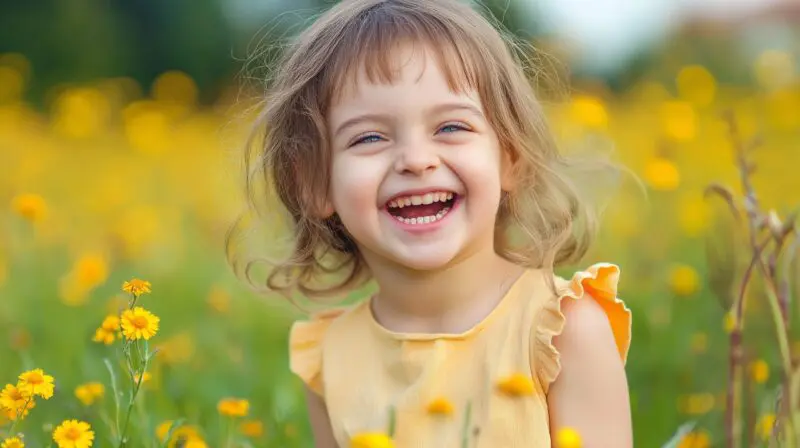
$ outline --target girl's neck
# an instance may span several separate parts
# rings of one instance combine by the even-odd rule
[[[373,274],[379,287],[379,291],[371,302],[372,311],[377,321],[390,331],[405,333],[461,333],[473,327],[485,318],[503,298],[510,287],[523,272],[523,268],[504,259],[495,253],[493,247],[487,250],[475,253],[443,269],[434,271],[415,271],[389,266],[371,266]]]

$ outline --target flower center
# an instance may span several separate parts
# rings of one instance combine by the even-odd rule
[[[72,427],[67,430],[65,435],[68,440],[76,441],[79,440],[80,436],[81,436],[81,432],[78,428],[74,427]]]
[[[142,316],[137,316],[133,318],[132,322],[135,327],[139,329],[143,329],[147,328],[148,324],[148,321],[146,317]]]
[[[44,380],[43,376],[38,373],[34,372],[34,373],[29,374],[27,378],[26,379],[27,383],[34,385],[38,385],[43,383],[45,381]]]

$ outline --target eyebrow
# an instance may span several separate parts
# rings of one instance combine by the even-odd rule
[[[472,104],[464,102],[455,102],[453,103],[443,103],[430,108],[426,113],[428,115],[437,115],[445,112],[459,110],[469,112],[478,117],[485,120],[484,113],[476,106]],[[338,126],[334,133],[334,137],[338,136],[346,129],[363,122],[373,121],[384,122],[389,120],[389,115],[385,114],[364,114],[346,120]]]

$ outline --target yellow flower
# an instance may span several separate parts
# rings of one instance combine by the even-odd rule
[[[581,95],[576,95],[573,99],[570,113],[574,121],[589,128],[598,129],[605,129],[608,124],[608,113],[604,104],[599,98],[591,96]]]
[[[672,191],[678,188],[680,184],[680,173],[674,163],[667,159],[660,157],[655,157],[649,161],[645,167],[644,175],[645,179],[653,189],[661,191]]]
[[[80,258],[76,263],[74,270],[77,277],[78,284],[85,289],[90,289],[105,282],[108,275],[108,268],[107,263],[104,257],[98,254],[87,254]]]
[[[22,418],[29,414],[29,410],[35,408],[35,401],[32,396],[19,389],[19,387],[8,383],[0,393],[0,409],[4,410],[3,414],[10,420],[15,421],[18,417]]]
[[[96,382],[81,384],[75,390],[75,396],[86,406],[90,406],[96,401],[104,396],[105,390],[103,384]]]
[[[134,278],[129,281],[124,282],[122,288],[123,291],[137,297],[140,295],[151,292],[151,286],[150,282]]]
[[[697,132],[697,115],[695,110],[690,103],[682,101],[665,101],[661,107],[661,118],[664,135],[674,141],[679,142],[686,142],[694,139]]]
[[[560,448],[580,448],[582,445],[582,441],[580,435],[576,430],[567,427],[565,428],[559,429],[556,435],[556,445]]]
[[[97,328],[92,339],[95,342],[102,343],[106,345],[110,345],[114,342],[116,335],[114,332],[107,331],[102,328]]]
[[[220,400],[217,407],[220,414],[224,416],[235,417],[242,417],[246,416],[249,410],[249,403],[246,399],[226,398]]]
[[[142,375],[141,380],[142,384],[146,383],[152,379],[152,376],[150,372],[144,372],[143,377]],[[139,374],[135,374],[133,380],[134,378],[134,382],[139,383],[140,379],[140,375]]]
[[[105,345],[109,345],[113,343],[120,328],[120,320],[118,316],[114,315],[108,315],[103,321],[100,328],[97,329],[92,341],[105,343]]]
[[[685,265],[677,265],[672,268],[670,275],[670,285],[672,290],[676,295],[683,296],[689,296],[695,293],[698,289],[699,281],[699,277],[696,271],[691,266]]]
[[[181,448],[208,448],[208,446],[204,440],[198,437],[193,437],[186,440],[181,446]]]
[[[750,373],[753,380],[754,381],[759,384],[763,384],[768,380],[770,371],[769,366],[764,360],[759,359],[750,363]]]
[[[350,441],[351,448],[394,448],[394,443],[388,435],[381,433],[362,433],[354,436]]]
[[[141,307],[136,307],[132,309],[125,310],[122,315],[121,322],[122,331],[125,337],[130,340],[134,340],[143,339],[148,340],[155,335],[158,330],[160,319],[148,311]]]
[[[239,432],[247,437],[256,438],[262,437],[264,433],[264,427],[262,422],[257,420],[246,420],[241,422],[239,426]]]
[[[52,397],[54,389],[53,377],[49,375],[46,375],[42,369],[34,369],[20,374],[19,379],[18,387],[22,390],[24,394],[37,395],[45,399]]]
[[[159,441],[164,442],[168,434],[171,427],[172,427],[173,422],[172,420],[168,420],[159,424],[156,428],[156,435]]]
[[[679,93],[682,98],[698,106],[707,106],[713,103],[716,90],[716,82],[713,76],[705,67],[698,65],[691,65],[682,68],[677,77],[676,81]]]
[[[24,448],[24,443],[20,439],[16,437],[12,437],[12,438],[5,439],[0,446],[0,448]]]
[[[677,448],[708,448],[711,446],[710,437],[707,432],[703,431],[699,431],[697,432],[691,432],[686,434],[681,440]]]
[[[768,440],[772,437],[773,431],[776,421],[776,415],[769,413],[771,414],[766,414],[761,417],[757,425],[757,432],[764,441]]]
[[[222,288],[218,286],[214,286],[210,291],[207,299],[207,303],[212,310],[221,314],[227,313],[230,309],[230,303],[231,299],[229,294]]]
[[[184,445],[190,441],[202,442],[203,440],[197,428],[190,425],[182,425],[174,430],[168,442],[168,448],[176,448],[179,441]],[[156,429],[156,435],[162,443],[167,442],[166,438],[173,424],[173,420],[167,420],[158,425]]]
[[[428,413],[434,415],[450,415],[454,412],[454,408],[451,402],[445,398],[440,397],[433,400],[428,404],[426,409]]]
[[[527,374],[516,373],[500,380],[497,384],[498,389],[505,394],[512,396],[520,396],[533,395],[535,389],[533,381]]]
[[[53,431],[53,439],[57,444],[59,448],[88,448],[92,446],[94,438],[94,433],[88,423],[72,419],[63,422]]]
[[[24,218],[32,222],[40,221],[46,216],[47,208],[45,201],[41,196],[29,193],[16,196],[12,201],[12,207],[15,212]]]

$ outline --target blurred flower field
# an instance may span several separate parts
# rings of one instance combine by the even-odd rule
[[[94,446],[118,446],[120,418],[134,389],[127,446],[302,447],[310,440],[301,385],[287,372],[287,327],[296,312],[275,298],[259,296],[234,276],[224,257],[224,235],[243,206],[240,181],[241,149],[247,126],[234,102],[235,88],[214,107],[199,106],[197,87],[189,76],[177,71],[162,74],[152,86],[140,86],[125,77],[87,85],[54,87],[43,109],[24,103],[26,84],[35,71],[21,54],[0,54],[0,242],[0,387],[22,388],[20,373],[38,370],[53,378],[53,394],[27,409],[21,388],[15,404],[29,415],[0,412],[0,443],[11,426],[23,433],[25,446],[56,446],[59,439],[92,431]],[[725,296],[741,249],[722,201],[704,198],[704,190],[711,181],[738,186],[729,129],[719,113],[732,110],[744,139],[759,136],[763,144],[751,154],[757,167],[752,179],[764,207],[786,215],[800,205],[800,77],[792,55],[771,50],[752,61],[753,85],[725,85],[701,65],[686,65],[669,76],[670,82],[646,80],[617,95],[592,83],[577,83],[571,101],[549,107],[554,127],[566,150],[608,150],[644,183],[646,194],[633,182],[625,183],[608,204],[600,240],[585,263],[606,259],[622,266],[621,292],[634,314],[633,342],[628,365],[637,446],[662,446],[683,423],[695,422],[694,430],[679,443],[683,447],[722,446],[730,323]],[[756,297],[748,302],[746,431],[756,441],[767,439],[774,417],[774,397],[779,361],[766,305]],[[721,254],[709,261],[705,247],[710,244]],[[794,333],[793,352],[800,354],[800,335]],[[119,388],[122,410],[113,394]]]

